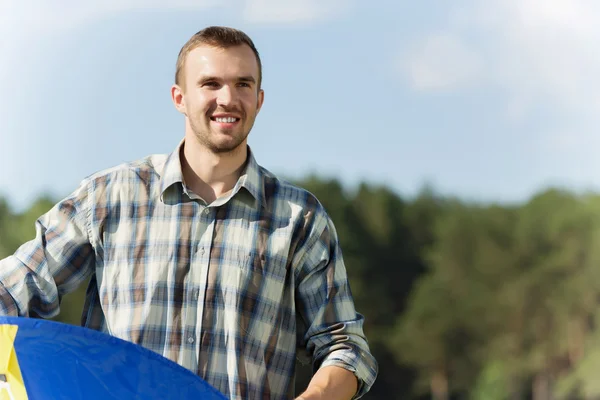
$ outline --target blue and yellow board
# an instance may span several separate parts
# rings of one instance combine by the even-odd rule
[[[196,375],[162,356],[139,346],[102,333],[84,328],[51,321],[26,318],[0,317],[0,400],[77,399],[120,399],[179,399],[226,400],[224,396]]]

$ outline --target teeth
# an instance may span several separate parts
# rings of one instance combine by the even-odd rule
[[[224,118],[218,118],[214,119],[218,122],[225,123],[232,123],[236,121],[236,118],[230,117],[226,117]]]

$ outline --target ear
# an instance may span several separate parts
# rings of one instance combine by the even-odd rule
[[[186,111],[185,102],[183,94],[184,94],[182,88],[177,85],[173,85],[171,88],[171,95],[173,103],[176,109],[181,113],[185,115],[186,115]]]
[[[259,113],[261,109],[264,102],[264,90],[262,89],[260,89],[258,94],[257,107],[257,114]]]

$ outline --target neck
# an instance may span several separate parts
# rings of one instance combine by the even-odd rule
[[[241,145],[233,151],[228,153],[216,154],[207,149],[199,143],[196,139],[186,135],[181,157],[182,170],[185,183],[193,192],[201,197],[208,205],[216,199],[231,190],[235,185],[243,169],[247,156],[247,148],[245,143]]]

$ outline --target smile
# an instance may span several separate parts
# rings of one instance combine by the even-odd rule
[[[211,117],[211,120],[221,123],[233,123],[238,121],[239,119],[240,118],[230,117]]]

